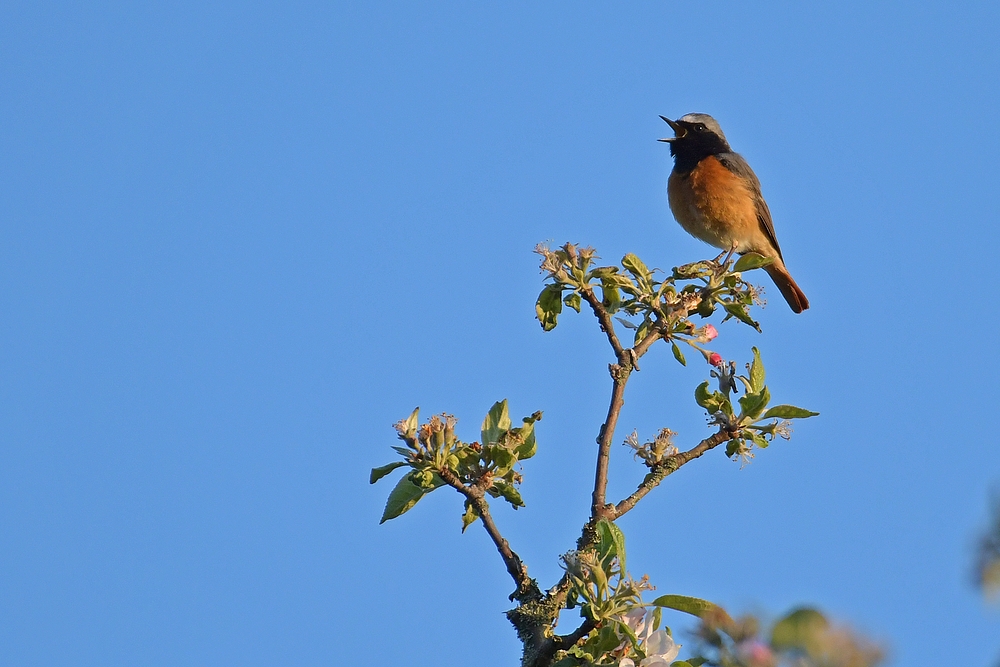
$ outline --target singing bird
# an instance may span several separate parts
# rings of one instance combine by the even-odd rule
[[[774,261],[763,269],[768,273],[793,311],[799,313],[809,308],[809,301],[787,270],[774,231],[771,214],[763,197],[759,180],[745,159],[731,149],[717,121],[707,114],[690,113],[675,121],[660,116],[673,130],[676,136],[658,140],[670,143],[670,151],[675,161],[668,183],[668,197],[671,211],[683,229],[695,237],[725,251],[734,251],[740,254],[755,252]]]

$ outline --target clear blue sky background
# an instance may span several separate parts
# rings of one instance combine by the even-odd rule
[[[524,510],[497,509],[497,520],[545,587],[558,578],[557,555],[570,548],[586,515],[596,436],[608,395],[606,344],[590,316],[572,316],[547,335],[532,318],[540,280],[532,247],[541,240],[585,242],[611,262],[632,250],[664,269],[714,253],[683,233],[669,215],[663,188],[670,166],[660,114],[711,112],[762,179],[788,265],[813,302],[811,311],[794,317],[772,290],[761,335],[728,323],[715,348],[743,360],[754,343],[762,348],[774,397],[823,412],[742,470],[718,451],[683,469],[625,519],[633,571],[650,574],[659,591],[704,596],[739,611],[779,612],[810,602],[892,646],[893,665],[988,665],[1000,651],[1000,617],[969,585],[973,546],[1000,470],[996,449],[998,184],[999,10],[992,2],[682,3],[178,3],[8,3],[0,13],[0,662],[13,665],[516,665],[519,647],[502,614],[511,585],[483,531],[459,534],[460,498],[440,491],[397,522],[376,525],[391,481],[368,487],[368,468],[392,460],[393,423],[415,407],[460,416],[460,435],[473,440],[491,402],[507,396],[516,416],[544,409],[539,455],[525,467]],[[690,394],[708,367],[678,367],[666,348],[652,352],[630,387],[620,437],[670,426],[691,444],[708,433]],[[618,446],[612,461],[611,496],[631,490],[643,470]]]

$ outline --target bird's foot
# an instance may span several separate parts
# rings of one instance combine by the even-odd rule
[[[734,241],[730,249],[726,255],[725,259],[722,263],[722,267],[723,266],[727,265],[730,261],[735,252],[737,251],[738,243]]]

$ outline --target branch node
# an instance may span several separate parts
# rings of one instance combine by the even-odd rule
[[[630,359],[630,363],[632,367],[637,371],[641,371],[638,364],[638,356],[634,348],[630,348],[626,351]]]
[[[624,383],[627,379],[631,371],[630,365],[626,359],[624,364],[609,364],[609,372],[613,380],[617,383]]]

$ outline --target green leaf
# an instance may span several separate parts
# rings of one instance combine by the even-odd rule
[[[500,436],[511,428],[511,421],[509,416],[507,399],[495,403],[490,409],[482,424],[481,431],[482,444],[485,445],[497,443]]]
[[[711,398],[711,394],[708,390],[709,385],[709,381],[705,381],[697,386],[695,392],[695,399],[698,405],[707,409],[706,405],[707,405]]]
[[[725,397],[722,393],[717,391],[711,392],[708,391],[709,382],[705,381],[698,386],[695,391],[695,399],[698,405],[702,407],[708,412],[712,414],[721,410],[726,402]]]
[[[602,303],[609,314],[613,314],[619,310],[621,302],[621,298],[619,290],[614,284],[607,281],[602,281],[601,290]]]
[[[704,298],[698,303],[697,312],[702,318],[709,318],[714,312],[716,307],[714,301],[710,298]]]
[[[805,651],[808,655],[815,655],[822,641],[822,636],[829,626],[827,619],[819,612],[810,608],[798,608],[774,625],[772,632],[771,643],[773,648],[780,651],[792,649]]]
[[[760,419],[775,418],[787,419],[806,418],[819,415],[819,412],[814,412],[801,408],[789,405],[780,405],[770,408]]]
[[[728,314],[735,317],[744,323],[749,325],[759,332],[760,332],[759,324],[750,317],[743,305],[735,303],[725,303],[724,307]]]
[[[764,410],[770,400],[769,389],[765,386],[760,391],[750,394],[746,394],[738,400],[741,407],[743,415],[750,417],[752,419],[757,419]]]
[[[671,663],[671,667],[693,667],[689,661],[683,660],[679,660]]]
[[[524,418],[524,425],[519,430],[524,442],[515,449],[515,454],[519,460],[525,460],[534,456],[537,451],[537,445],[534,430],[534,424],[535,418]],[[536,413],[540,417],[540,413]]]
[[[773,263],[773,258],[767,258],[757,253],[750,252],[740,257],[735,264],[733,268],[733,272],[742,272],[763,267]]]
[[[726,457],[732,458],[739,451],[741,442],[739,439],[733,439],[728,442],[726,448]]]
[[[689,664],[693,667],[700,667],[707,662],[707,659],[699,656],[700,657],[690,658],[688,660]]]
[[[469,500],[465,500],[465,511],[462,517],[462,532],[464,533],[468,527],[480,517],[479,513],[474,508]]]
[[[406,430],[407,434],[415,434],[419,423],[419,407],[417,407],[406,420],[405,425]]]
[[[515,454],[510,450],[500,445],[494,445],[483,448],[495,465],[495,473],[501,476],[511,470],[517,461]]]
[[[552,665],[551,667],[576,667],[580,665],[580,661],[576,657],[567,656]]]
[[[585,642],[591,646],[594,654],[600,656],[616,649],[622,642],[620,635],[615,631],[614,624],[608,623],[599,629],[596,636],[593,636]]]
[[[650,319],[646,316],[636,330],[634,336],[634,345],[637,344],[646,337],[651,327],[652,323]]]
[[[750,382],[753,392],[758,392],[764,387],[765,377],[765,369],[760,356],[758,348],[752,346],[753,358],[750,370]]]
[[[581,310],[581,297],[578,293],[574,292],[566,296],[563,300],[566,306],[573,308],[578,314]]]
[[[745,432],[753,442],[756,445],[760,448],[767,448],[770,444],[764,436],[757,432],[749,430]]]
[[[559,285],[555,284],[549,284],[544,287],[539,296],[536,302],[536,315],[544,331],[550,331],[556,327],[559,313],[561,313],[563,304],[562,299],[563,288]]]
[[[603,519],[598,522],[596,527],[599,538],[599,552],[603,557],[612,554],[618,557],[623,573],[626,567],[625,537],[620,528],[612,522]]]
[[[422,498],[426,491],[409,480],[409,476],[404,476],[397,484],[389,496],[381,519],[380,524],[397,517],[408,511]]]
[[[588,570],[589,579],[593,582],[598,592],[598,599],[606,595],[610,596],[608,575],[604,568],[600,567],[593,567]]]
[[[718,616],[725,620],[729,620],[729,617],[723,608],[711,602],[701,599],[692,597],[677,595],[664,595],[655,599],[652,603],[654,606],[672,609],[693,615],[699,618],[704,618],[709,615]]]
[[[397,461],[380,467],[372,468],[370,475],[370,484],[373,484],[394,470],[400,467],[406,466],[407,462]]]
[[[700,261],[693,263],[687,264],[680,267],[673,267],[673,277],[676,279],[686,280],[696,278],[710,273],[715,269],[705,261]]]
[[[519,492],[514,486],[505,482],[497,481],[493,483],[493,487],[505,500],[511,504],[514,509],[525,506],[525,505]]]
[[[686,361],[684,356],[676,342],[671,341],[673,355],[678,362],[686,366]]]
[[[622,260],[622,266],[640,281],[644,283],[648,284],[651,278],[651,273],[644,263],[634,253],[628,253]]]
[[[626,624],[616,620],[618,629],[622,631],[627,636],[631,643],[634,648],[639,648],[640,644],[639,640],[635,633],[633,629]]]
[[[602,279],[613,276],[618,273],[618,268],[614,266],[604,266],[602,267],[597,267],[590,271],[588,275],[588,281],[593,278]]]
[[[430,469],[424,469],[422,470],[413,470],[407,477],[412,483],[427,492],[431,491],[444,485],[443,479]]]

